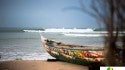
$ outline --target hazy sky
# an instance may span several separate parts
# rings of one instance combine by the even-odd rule
[[[65,8],[74,7],[80,7],[80,5],[79,0],[0,0],[0,27],[35,27],[52,28],[56,27],[59,28],[63,28],[61,27],[70,28],[74,28],[72,27],[81,28],[93,28],[97,27],[98,24],[96,23],[94,19],[93,19],[88,15],[85,13],[78,10],[65,10]],[[85,4],[88,5],[88,0],[84,0]]]

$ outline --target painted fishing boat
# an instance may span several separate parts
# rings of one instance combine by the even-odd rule
[[[49,54],[59,60],[63,61],[77,64],[89,66],[87,65],[100,65],[104,64],[101,62],[104,60],[103,56],[104,58],[103,53],[103,48],[100,48],[96,47],[92,49],[92,47],[76,45],[72,45],[60,42],[54,41],[55,40],[50,40],[41,36],[41,39],[43,47],[44,47]]]

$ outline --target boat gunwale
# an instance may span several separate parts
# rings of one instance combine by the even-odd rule
[[[56,42],[56,41],[48,39],[45,39],[44,41],[46,41],[46,45],[48,45],[48,47],[55,48],[62,49],[75,50],[88,51],[104,51],[104,48],[96,47],[93,48],[89,46],[73,45],[67,44],[66,44],[62,42]],[[54,43],[59,45],[56,45],[56,47],[54,46],[52,47],[52,44],[53,44],[55,44]],[[62,45],[57,44],[60,43]],[[48,40],[49,40],[49,42],[49,43],[48,43]],[[69,48],[64,48],[67,47]],[[58,46],[58,47],[57,48],[57,46]],[[62,46],[64,47],[61,47]],[[76,49],[76,47],[77,47],[77,48]],[[49,45],[50,42],[51,44],[50,43]]]

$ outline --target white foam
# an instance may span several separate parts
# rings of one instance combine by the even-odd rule
[[[58,32],[67,33],[72,32],[79,33],[88,32],[92,32],[94,30],[90,29],[75,29],[77,28],[71,29],[63,29],[65,28],[61,29],[57,29],[54,28],[50,29],[45,29],[45,32]]]
[[[32,54],[28,56],[23,56],[22,59],[25,60],[46,60],[50,58],[54,58],[52,57],[47,53],[38,54],[40,53],[35,53],[33,54]]]
[[[106,36],[106,34],[77,34],[67,33],[63,33],[64,35],[69,36],[77,36],[75,37],[79,36],[92,37],[97,37],[102,36]]]
[[[68,29],[60,28],[62,29],[58,28],[59,29],[55,28],[50,28],[48,29],[43,30],[45,31],[41,30],[22,30],[25,32],[54,32],[67,33],[73,32],[78,33],[91,32],[93,32],[93,29],[88,29],[90,28],[84,29],[75,29],[77,28],[72,29]]]
[[[28,54],[30,53],[24,54],[25,53],[21,54],[23,53],[17,54],[13,52],[13,53],[14,54],[10,53],[1,54],[1,58],[0,61],[4,61],[13,60],[19,59],[24,60],[43,60],[52,59],[50,58],[54,59],[55,58],[51,56],[47,53],[32,53]]]
[[[42,32],[44,31],[38,30],[22,30],[25,32]]]

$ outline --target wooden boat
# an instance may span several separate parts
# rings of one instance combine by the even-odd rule
[[[57,41],[47,39],[42,36],[41,35],[41,39],[43,47],[46,49],[49,54],[59,60],[63,61],[77,64],[89,66],[87,65],[102,65],[102,62],[104,58],[103,57],[103,48],[94,47],[96,48],[92,49],[92,47],[88,47],[76,45],[71,45],[60,42],[55,42]]]

